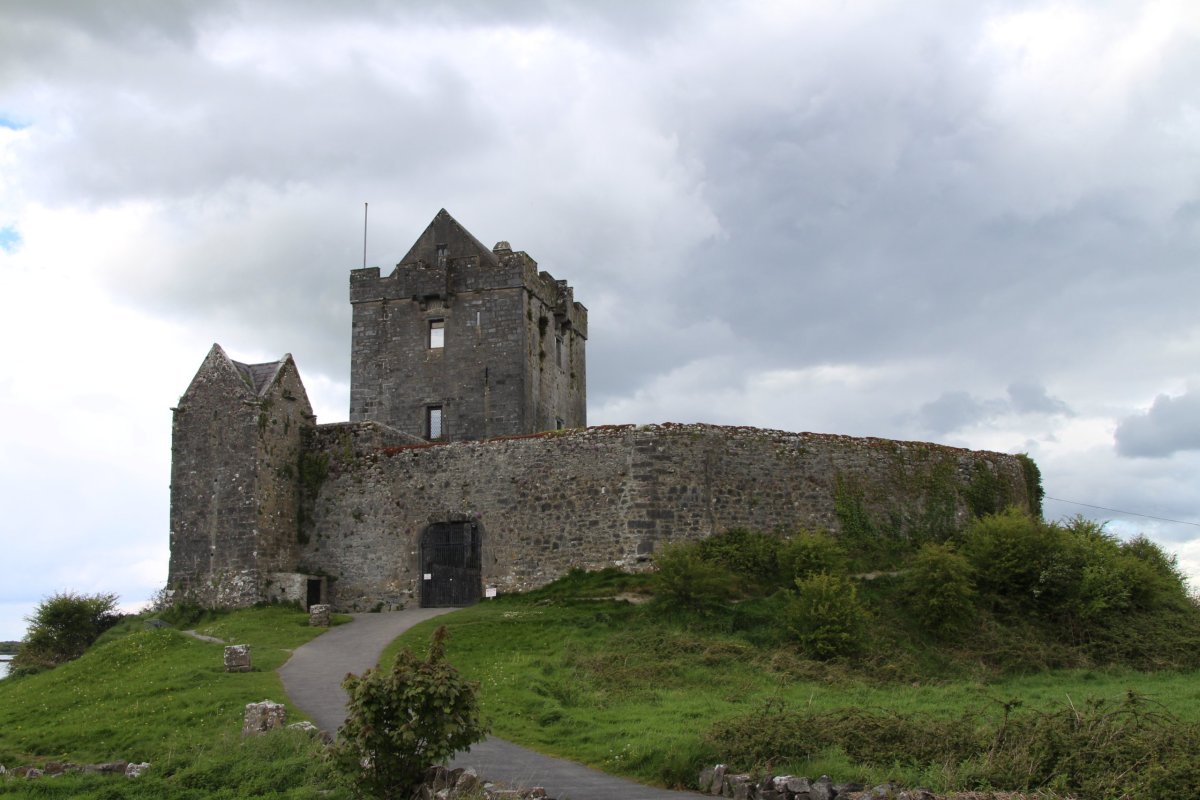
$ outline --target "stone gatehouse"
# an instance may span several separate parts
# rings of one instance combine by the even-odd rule
[[[852,501],[891,535],[904,536],[932,525],[960,527],[970,518],[970,501],[983,485],[1000,502],[1031,506],[1023,462],[1015,456],[928,444],[749,428],[675,424],[586,427],[587,309],[574,300],[572,288],[502,241],[489,250],[442,210],[388,277],[370,268],[350,272],[353,313],[350,422],[318,425],[291,355],[269,364],[241,365],[214,344],[173,413],[170,589],[206,606],[240,606],[270,599],[331,603],[337,610],[472,603],[485,595],[537,587],[575,568],[645,568],[660,542],[703,538],[734,526],[775,532],[818,527],[839,531],[838,505]]]

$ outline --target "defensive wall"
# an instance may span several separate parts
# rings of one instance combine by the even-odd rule
[[[482,533],[481,572],[483,586],[501,593],[538,587],[575,568],[646,567],[655,550],[667,541],[695,540],[735,527],[784,532],[813,527],[843,533],[847,524],[867,528],[875,535],[908,536],[960,529],[975,512],[1030,504],[1022,457],[922,443],[708,425],[604,426],[473,442],[413,443],[373,423],[346,423],[313,429],[302,461],[299,572],[322,576],[328,583],[329,600],[340,611],[418,603],[423,570],[419,555],[422,535],[433,524],[470,521]]]

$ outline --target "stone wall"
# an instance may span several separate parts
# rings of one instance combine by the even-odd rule
[[[743,428],[672,424],[655,426],[610,426],[480,442],[348,448],[327,436],[320,456],[329,466],[319,485],[309,485],[299,571],[329,576],[332,602],[340,611],[417,602],[421,575],[418,554],[422,534],[431,523],[471,520],[483,531],[483,583],[502,592],[533,588],[557,578],[572,568],[645,567],[661,542],[698,539],[738,526],[764,531],[790,531],[802,527],[839,531],[848,519],[881,535],[904,536],[918,530],[959,528],[967,522],[982,490],[997,504],[1029,505],[1021,462],[1013,456],[920,443]]]

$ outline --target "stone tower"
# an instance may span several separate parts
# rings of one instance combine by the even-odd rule
[[[352,270],[350,284],[353,312],[350,422],[374,421],[423,439],[470,440],[586,426],[585,348],[587,336],[587,309],[573,299],[572,287],[537,269],[536,261],[502,241],[489,250],[443,209],[439,212],[389,276],[382,277],[378,268]]]
[[[306,435],[316,425],[309,401],[291,355],[266,364],[245,364],[231,360],[219,345],[214,344],[173,412],[170,527],[171,545],[168,586],[206,607],[251,605],[270,596],[270,585],[283,586],[283,574],[292,573],[297,559],[300,487],[296,473]]]

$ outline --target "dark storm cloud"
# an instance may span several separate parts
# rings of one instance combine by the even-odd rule
[[[1147,412],[1126,417],[1118,424],[1114,436],[1118,455],[1129,457],[1165,458],[1179,452],[1200,449],[1200,393],[1189,392],[1176,397],[1161,395],[1157,397]]]

